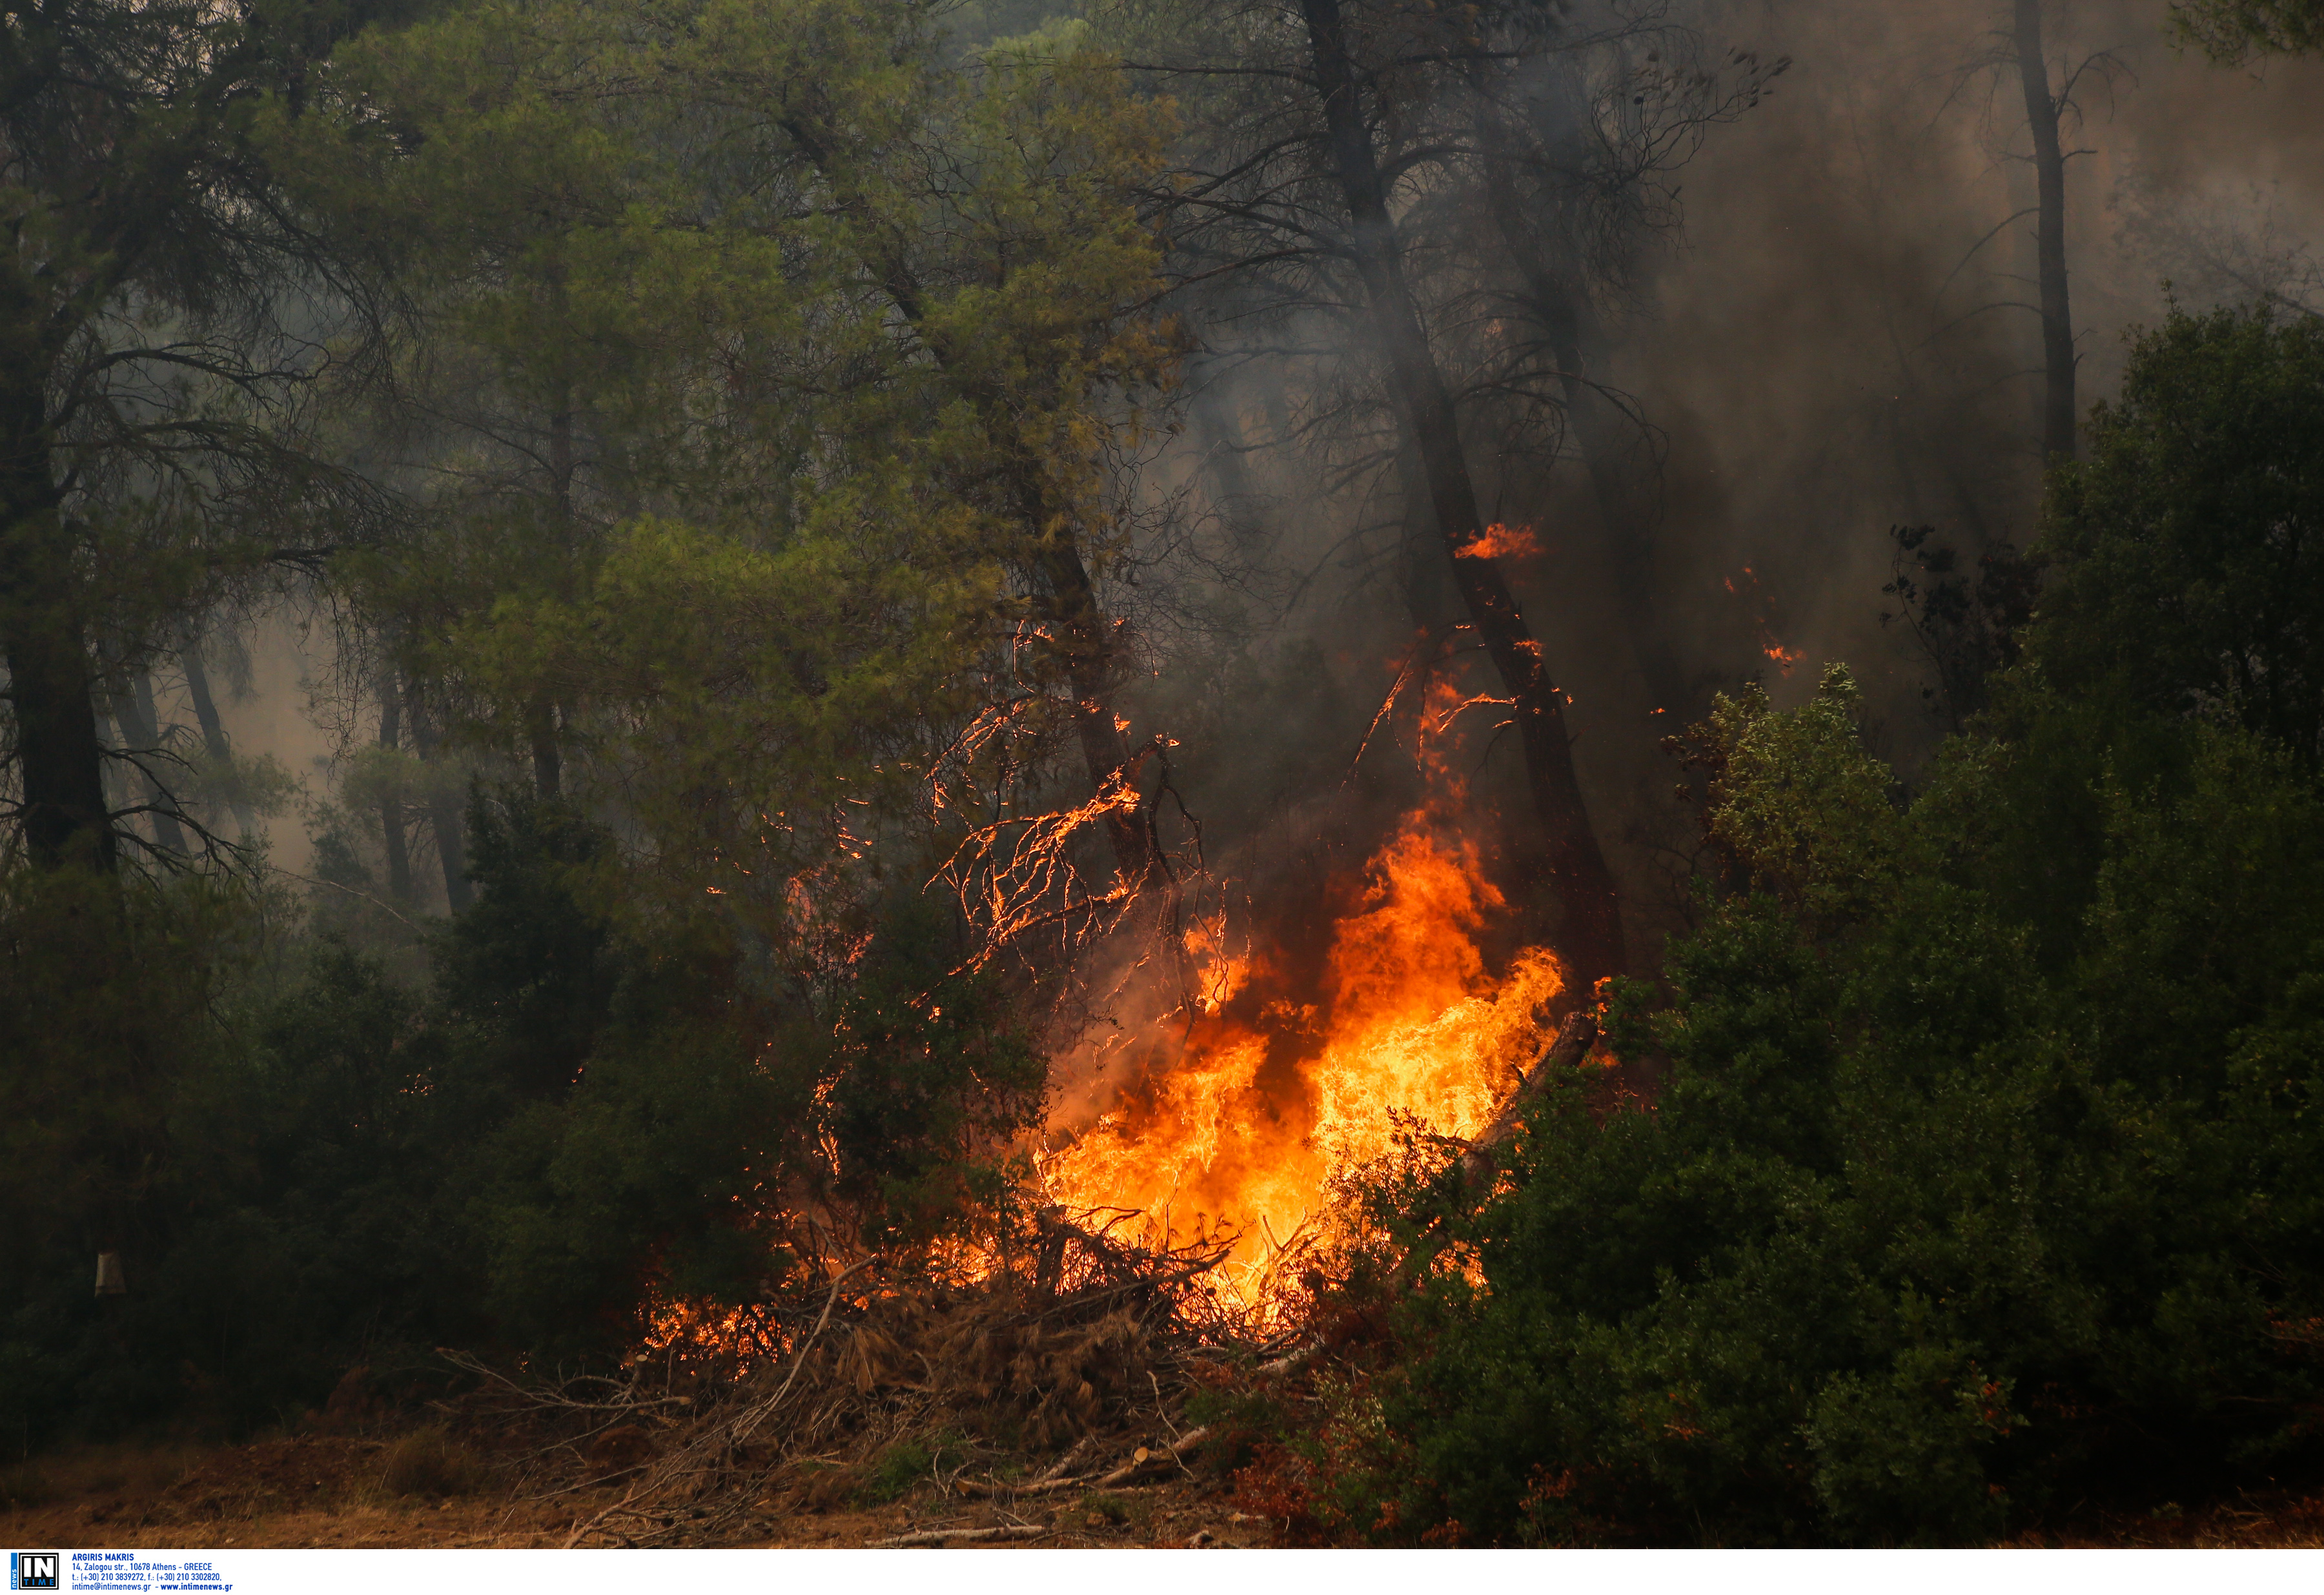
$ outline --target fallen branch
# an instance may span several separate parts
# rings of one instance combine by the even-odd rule
[[[1047,1536],[1058,1531],[1039,1526],[1024,1525],[922,1531],[870,1543],[872,1548],[922,1548],[980,1543],[1026,1540]]]
[[[1035,1482],[1040,1484],[1049,1484],[1065,1476],[1096,1443],[1098,1438],[1094,1433],[1084,1434],[1067,1452],[1040,1475]]]
[[[1183,1464],[1184,1456],[1211,1434],[1207,1425],[1188,1432],[1164,1448],[1139,1447],[1129,1461],[1101,1476],[1048,1476],[1015,1487],[1001,1481],[964,1481],[956,1487],[961,1494],[973,1498],[1006,1496],[1019,1498],[1081,1488],[1105,1489],[1130,1482],[1140,1471],[1157,1461],[1177,1461]]]
[[[1320,1345],[1311,1342],[1286,1354],[1259,1365],[1257,1370],[1262,1376],[1281,1376],[1296,1372],[1315,1358],[1321,1351]]]
[[[793,1356],[792,1365],[781,1387],[770,1400],[758,1404],[733,1425],[729,1432],[733,1443],[746,1440],[764,1416],[779,1406],[803,1368],[808,1352],[828,1322],[842,1285],[849,1277],[876,1259],[877,1252],[858,1260],[834,1278],[820,1315],[807,1337],[800,1342]]]
[[[1081,1487],[1091,1482],[1085,1475],[1039,1480],[1019,1486],[995,1480],[963,1480],[954,1487],[957,1493],[967,1498],[985,1498],[1004,1496],[1014,1498],[1046,1494],[1064,1489]]]
[[[1106,1488],[1125,1482],[1150,1463],[1161,1461],[1183,1461],[1185,1454],[1201,1443],[1211,1432],[1206,1424],[1189,1432],[1167,1447],[1157,1449],[1139,1448],[1130,1461],[1097,1480],[1096,1488]]]

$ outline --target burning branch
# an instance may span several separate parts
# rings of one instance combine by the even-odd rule
[[[1166,853],[1157,845],[1148,855],[1153,862],[1140,876],[1116,876],[1105,889],[1092,888],[1074,857],[1075,844],[1085,833],[1115,816],[1130,816],[1152,834],[1151,804],[1139,793],[1138,779],[1144,762],[1166,751],[1168,740],[1157,734],[1137,751],[1090,799],[1071,807],[979,825],[966,834],[936,874],[958,893],[964,911],[982,932],[981,945],[962,970],[978,969],[1004,949],[1049,927],[1068,927],[1067,945],[1112,929],[1133,908],[1153,872],[1169,873]]]

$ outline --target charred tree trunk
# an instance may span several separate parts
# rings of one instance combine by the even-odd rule
[[[2059,130],[2061,102],[2051,90],[2043,52],[2041,0],[2015,0],[2015,32],[2018,68],[2032,140],[2037,186],[2036,263],[2044,362],[2045,384],[2043,410],[2043,449],[2046,458],[2072,457],[2076,447],[2075,356],[2064,247],[2065,213],[2064,161]]]
[[[108,720],[115,731],[117,775],[108,785],[109,824],[124,817],[124,810],[141,810],[156,849],[183,854],[186,851],[182,831],[168,809],[166,795],[147,764],[159,748],[150,684],[138,680],[143,672],[119,666],[107,668],[96,690],[97,724],[101,741]]]
[[[1417,443],[1410,429],[1400,428],[1395,467],[1402,498],[1398,581],[1407,613],[1431,657],[1459,624],[1462,601],[1444,555],[1445,543]]]
[[[552,510],[564,552],[569,558],[574,542],[576,458],[575,443],[576,417],[570,383],[562,384],[549,420],[549,467]],[[562,798],[562,765],[558,705],[553,693],[543,689],[527,707],[525,727],[530,751],[536,798],[543,802]],[[560,309],[565,300],[561,280],[555,289]]]
[[[1557,361],[1566,420],[1582,458],[1605,537],[1618,609],[1644,678],[1657,704],[1677,716],[1692,711],[1691,687],[1676,659],[1655,593],[1656,512],[1645,483],[1628,460],[1628,421],[1589,374],[1588,312],[1578,292],[1544,261],[1523,236],[1514,195],[1504,181],[1487,183],[1499,231],[1525,280],[1527,302]]]
[[[556,706],[546,696],[536,697],[526,712],[526,730],[530,745],[536,798],[543,802],[561,798],[561,751],[558,742]]]
[[[1467,552],[1483,530],[1451,399],[1403,279],[1398,240],[1359,97],[1337,0],[1302,0],[1333,165],[1351,220],[1351,248],[1388,364],[1390,395],[1401,430],[1409,439],[1463,606],[1514,704],[1534,806],[1546,834],[1546,872],[1564,910],[1562,951],[1581,988],[1623,969],[1625,955],[1618,896],[1579,788],[1563,716],[1563,696],[1550,680],[1541,654],[1496,560]]]
[[[1126,807],[1119,800],[1133,793],[1137,772],[1110,699],[1112,646],[1111,630],[1077,546],[1061,539],[1042,555],[1042,570],[1050,592],[1075,703],[1074,713],[1077,736],[1094,795],[1114,800],[1103,817],[1119,874],[1129,882],[1143,880],[1155,862],[1149,832],[1135,803]]]
[[[400,905],[410,903],[411,896],[411,877],[403,807],[391,788],[381,799],[381,819],[391,900]],[[398,750],[401,742],[401,696],[396,677],[392,673],[385,678],[381,689],[381,716],[378,743],[384,750]]]

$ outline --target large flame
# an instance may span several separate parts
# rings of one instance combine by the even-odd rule
[[[1115,1051],[1132,1074],[1111,1107],[1074,1135],[1066,1121],[1077,1104],[1066,1102],[1052,1134],[1065,1142],[1044,1168],[1052,1196],[1071,1207],[1136,1210],[1154,1242],[1231,1231],[1240,1234],[1233,1257],[1248,1278],[1319,1212],[1332,1175],[1390,1152],[1397,1113],[1415,1116],[1437,1133],[1466,1138],[1480,1130],[1547,1037],[1548,1005],[1564,984],[1558,960],[1543,949],[1521,953],[1497,979],[1478,942],[1503,899],[1483,873],[1474,843],[1442,834],[1425,808],[1411,814],[1369,860],[1354,906],[1332,927],[1322,974],[1296,991],[1268,952],[1232,954],[1220,919],[1187,937],[1188,962],[1199,972],[1194,1011],[1159,1015]]]

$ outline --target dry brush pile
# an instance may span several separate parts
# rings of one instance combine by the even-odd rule
[[[754,1311],[748,1320],[639,1357],[619,1375],[555,1379],[532,1369],[514,1376],[460,1352],[445,1353],[479,1382],[466,1409],[500,1430],[522,1494],[538,1502],[569,1499],[576,1508],[570,1545],[687,1546],[753,1541],[798,1513],[881,1503],[926,1486],[944,1499],[990,1504],[1004,1520],[1015,1505],[1181,1477],[1199,1461],[1206,1434],[1184,1415],[1190,1397],[1280,1355],[1291,1341],[1212,1281],[1231,1239],[1157,1251],[1111,1239],[1103,1224],[1052,1211],[1040,1216],[1033,1246],[988,1259],[976,1277],[874,1255],[840,1271],[813,1295]],[[1033,1538],[1047,1530],[1020,1520],[907,1535],[895,1544]]]

